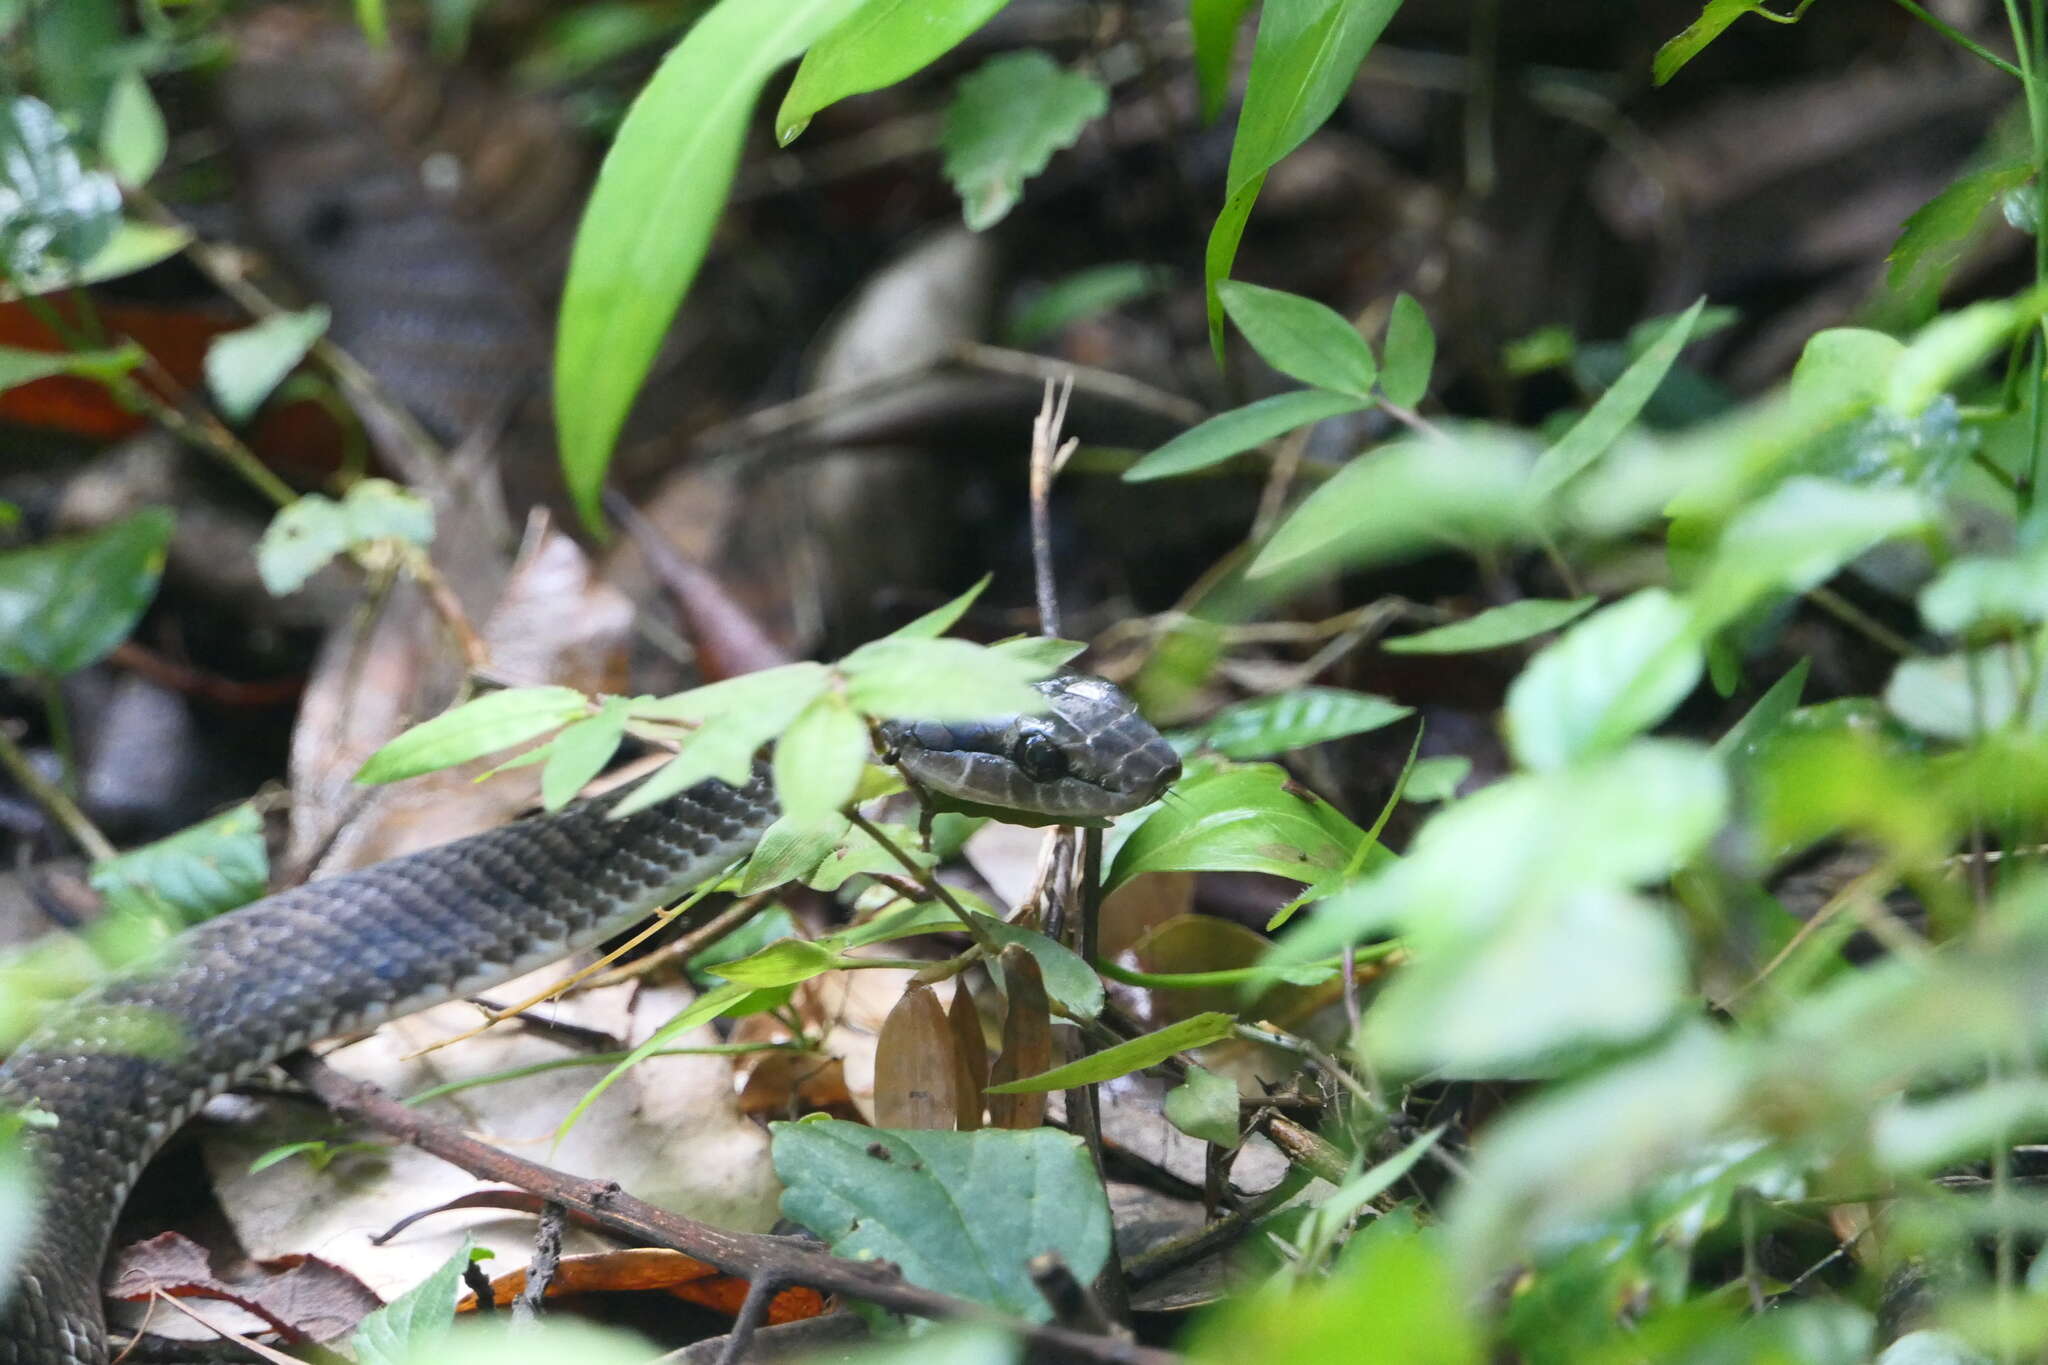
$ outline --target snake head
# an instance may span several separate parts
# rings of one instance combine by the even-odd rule
[[[1020,814],[1080,822],[1099,821],[1140,808],[1158,798],[1181,774],[1180,757],[1121,690],[1101,677],[1066,672],[1034,685],[1050,703],[1042,714],[976,722],[884,721],[881,729],[899,764],[918,784],[950,805],[1005,816]]]

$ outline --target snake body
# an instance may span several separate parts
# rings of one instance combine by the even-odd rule
[[[0,1365],[106,1365],[108,1354],[98,1279],[117,1215],[152,1154],[209,1099],[308,1043],[483,990],[616,934],[749,852],[779,813],[764,768],[742,787],[709,780],[634,815],[613,819],[603,797],[272,896],[183,932],[146,964],[111,978],[53,1012],[0,1068],[0,1112],[33,1108],[42,1116],[24,1130],[43,1210],[0,1314]],[[1114,814],[1146,804],[1180,773],[1177,756],[1107,682],[1074,674],[1042,684],[1052,709],[1045,715],[967,726],[893,726],[904,769],[948,795],[1056,815]],[[990,767],[1023,763],[1040,775],[1021,785]]]

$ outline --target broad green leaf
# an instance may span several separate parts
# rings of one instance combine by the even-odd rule
[[[71,0],[58,4],[35,4],[25,4],[29,41],[23,44],[18,29],[5,35],[9,45],[63,120],[90,138],[105,110],[119,66],[107,58],[125,46],[127,24],[119,0]]]
[[[1909,1102],[1903,1095],[1876,1114],[1872,1127],[1872,1154],[1881,1169],[1897,1174],[1929,1173],[1966,1160],[2009,1141],[2009,1134],[2042,1131],[2048,1124],[2048,1081],[2030,1077],[1992,1080],[1955,1093]]]
[[[683,738],[681,752],[632,791],[613,810],[620,817],[647,808],[712,776],[738,786],[750,778],[757,751],[780,733],[831,685],[831,671],[821,664],[809,661],[776,667],[711,684],[652,702],[634,702],[633,720],[689,724],[698,727]]]
[[[362,765],[354,780],[367,784],[387,783],[461,764],[521,743],[584,717],[589,711],[584,693],[560,685],[507,689],[481,696],[416,725],[380,748]]]
[[[1936,317],[1909,339],[1890,373],[1884,402],[1893,412],[1915,417],[1942,398],[1958,380],[2002,348],[2015,330],[2039,319],[2048,303],[2048,291],[2038,288],[2014,299],[1982,301]]]
[[[1052,1312],[1026,1270],[1032,1257],[1055,1251],[1080,1283],[1090,1283],[1108,1258],[1111,1230],[1109,1209],[1092,1159],[1078,1138],[1047,1129],[963,1133],[879,1130],[849,1121],[771,1124],[773,1163],[784,1184],[782,1213],[821,1237],[840,1256],[888,1261],[911,1282],[1042,1323]]]
[[[1047,698],[1030,686],[1047,672],[1037,661],[996,652],[959,639],[884,639],[860,647],[838,665],[847,680],[847,698],[864,714],[885,718],[908,717],[938,721],[968,721],[1040,713],[1048,708]]]
[[[1241,1365],[1283,1358],[1292,1361],[1343,1361],[1350,1365],[1479,1365],[1489,1359],[1477,1317],[1469,1310],[1469,1291],[1455,1278],[1436,1230],[1417,1230],[1412,1220],[1388,1218],[1373,1221],[1355,1234],[1331,1276],[1295,1283],[1277,1274],[1261,1285],[1225,1297],[1203,1313],[1184,1338],[1184,1348],[1195,1365]]]
[[[1041,678],[1050,676],[1087,649],[1085,643],[1044,636],[1021,636],[995,642],[987,647],[991,652],[1035,669]]]
[[[1294,784],[1284,769],[1272,764],[1222,765],[1193,773],[1176,787],[1176,800],[1156,806],[1118,848],[1104,885],[1107,892],[1145,871],[1216,870],[1265,872],[1314,886],[1349,868],[1364,832],[1328,804]],[[1376,848],[1366,856],[1368,868],[1389,855]]]
[[[904,874],[902,865],[889,850],[884,848],[865,830],[849,828],[817,864],[801,876],[805,884],[819,891],[834,892],[852,877],[872,873]],[[928,869],[936,864],[936,855],[923,849],[914,830],[905,826],[885,824],[878,826],[898,850],[903,850],[920,869]],[[934,919],[946,913],[944,906],[934,906]]]
[[[0,303],[118,278],[144,270],[185,249],[192,242],[192,234],[184,228],[123,221],[110,239],[80,270],[47,262],[44,268],[26,278],[0,278]]]
[[[462,1245],[442,1266],[408,1292],[361,1320],[349,1341],[361,1365],[417,1365],[437,1352],[448,1339],[454,1322],[456,1300],[464,1271],[474,1258],[474,1246],[466,1236]]]
[[[985,1088],[989,1094],[1040,1093],[1111,1080],[1158,1064],[1182,1051],[1214,1043],[1230,1035],[1236,1021],[1228,1013],[1213,1012],[1200,1014],[1045,1072]]]
[[[1661,85],[1667,82],[1739,18],[1746,14],[1753,14],[1780,23],[1792,23],[1802,16],[1813,0],[1800,0],[1791,14],[1779,14],[1766,7],[1758,0],[1706,0],[1700,17],[1679,34],[1662,45],[1652,60],[1653,84]]]
[[[1909,489],[1860,486],[1802,476],[1789,479],[1741,511],[1724,530],[1692,598],[1701,623],[1710,630],[1737,617],[1769,592],[1805,592],[1831,577],[1849,561],[1884,540],[1924,527],[1930,519],[1930,508],[1918,493]]]
[[[824,819],[852,800],[863,767],[872,754],[867,724],[838,696],[829,692],[814,700],[789,726],[778,743],[772,763],[778,800],[789,817],[800,823]]]
[[[602,528],[599,498],[618,432],[704,255],[727,193],[753,104],[769,75],[855,12],[861,0],[789,0],[772,5],[723,0],[700,17],[636,98],[611,145],[577,231],[560,308],[554,371],[555,410],[565,479],[588,527]]]
[[[1213,123],[1220,113],[1228,93],[1232,63],[1242,22],[1250,9],[1252,0],[1190,0],[1189,10],[1203,123]]]
[[[1540,770],[1554,769],[1622,744],[1661,721],[1694,689],[1705,660],[1687,606],[1660,588],[1642,590],[1585,618],[1536,655],[1510,686],[1505,714],[1511,750],[1524,765]]]
[[[1426,314],[1419,303],[1409,294],[1403,292],[1397,295],[1389,320],[1383,346],[1384,367],[1380,376],[1381,388],[1388,401],[1399,406],[1413,408],[1425,396],[1435,358],[1436,340]]]
[[[182,927],[224,913],[261,897],[268,889],[269,865],[261,817],[252,805],[245,804],[188,829],[93,865],[88,879],[114,912],[146,914],[169,926]]]
[[[1835,397],[1852,404],[1867,405],[1882,401],[1889,386],[1891,374],[1905,350],[1904,344],[1888,334],[1868,329],[1843,327],[1817,331],[1805,343],[1790,382],[1795,396],[1809,398]]]
[[[1306,687],[1231,705],[1187,737],[1233,759],[1269,758],[1319,743],[1380,728],[1413,714],[1413,709],[1374,695],[1333,688]]]
[[[550,745],[541,781],[542,803],[547,810],[557,810],[565,805],[605,768],[622,742],[630,703],[623,698],[607,697],[596,714],[566,726]]]
[[[980,232],[999,222],[1021,197],[1024,181],[1042,170],[1056,151],[1072,145],[1084,126],[1108,108],[1108,90],[1091,76],[1064,70],[1041,51],[1021,51],[999,55],[959,82],[940,136],[944,172],[959,194],[967,227]]]
[[[1921,592],[1918,600],[1922,620],[1929,629],[1948,634],[1959,634],[1986,623],[2038,623],[2048,619],[2048,554],[2038,551],[2018,558],[1969,557],[1952,561]]]
[[[1561,439],[1542,455],[1531,478],[1538,495],[1548,498],[1599,459],[1638,417],[1691,337],[1706,303],[1704,296],[1667,326],[1655,343],[1645,350]]]
[[[1226,176],[1225,204],[1213,227],[1205,250],[1204,271],[1212,348],[1219,365],[1223,362],[1223,306],[1217,286],[1231,275],[1239,242],[1267,173],[1325,122],[1344,97],[1368,51],[1400,5],[1400,0],[1267,0],[1262,6],[1245,93]]]
[[[1404,799],[1420,803],[1430,803],[1454,799],[1459,786],[1471,775],[1472,761],[1465,756],[1438,756],[1415,761],[1401,789]]]
[[[2030,181],[2035,169],[2030,159],[2015,158],[1958,178],[1907,218],[1888,254],[1888,286],[1901,294],[1933,300],[1961,260],[1968,245],[2004,195]]]
[[[161,165],[167,149],[167,132],[163,116],[139,71],[131,68],[115,81],[100,131],[101,158],[119,181],[137,187],[145,186]]]
[[[0,674],[56,679],[95,663],[127,638],[155,594],[174,524],[169,511],[150,508],[88,535],[57,540],[0,553]]]
[[[1528,490],[1528,451],[1516,434],[1482,428],[1457,428],[1450,443],[1422,439],[1402,440],[1353,460],[1294,509],[1259,553],[1248,572],[1253,579],[1285,569],[1326,572],[1371,566],[1445,547],[1478,550],[1517,543],[1533,536],[1535,505]]]
[[[1725,758],[1747,762],[1775,735],[1798,706],[1811,664],[1810,658],[1801,658],[1772,686],[1742,718],[1715,742],[1714,751]]]
[[[801,823],[792,821],[785,815],[769,827],[748,859],[739,889],[741,895],[751,895],[774,886],[807,877],[853,828],[844,815],[836,811],[822,820]]]
[[[1232,1150],[1241,1142],[1242,1132],[1238,1085],[1232,1080],[1191,1063],[1185,1082],[1166,1093],[1163,1112],[1174,1126],[1190,1136]]]
[[[85,352],[49,352],[0,346],[0,392],[43,379],[61,375],[103,379],[128,372],[144,359],[144,353],[132,342],[118,348]]]
[[[217,406],[230,423],[241,424],[249,419],[327,330],[331,315],[325,305],[315,305],[303,311],[277,314],[239,331],[216,337],[207,350],[204,366],[207,384]]]
[[[1257,352],[1273,368],[1314,387],[1369,400],[1378,369],[1366,341],[1346,319],[1325,305],[1304,297],[1235,280],[1225,280],[1218,287],[1223,306]]]
[[[121,195],[112,177],[84,169],[66,126],[50,106],[31,96],[15,96],[0,104],[0,272],[17,282],[65,272],[73,278],[110,242],[120,221]]]
[[[1961,742],[2014,725],[2033,732],[2048,725],[2048,689],[2040,685],[2038,664],[2024,651],[2007,643],[1972,651],[1902,660],[1896,667],[1883,695],[1885,706],[1902,721],[1924,735]]]
[[[1488,609],[1471,618],[1411,635],[1381,641],[1381,648],[1389,652],[1434,654],[1484,651],[1518,643],[1559,628],[1575,620],[1598,605],[1598,597],[1589,596],[1571,600],[1527,599]]]
[[[974,585],[957,597],[891,632],[888,638],[904,639],[911,638],[922,639],[937,638],[953,627],[986,589],[992,578],[992,574],[985,574]]]
[[[1163,289],[1168,278],[1156,268],[1135,262],[1122,262],[1084,269],[1049,285],[1012,314],[1004,330],[1008,344],[1021,348],[1030,347],[1073,323],[1109,311],[1120,305]]]
[[[842,966],[840,953],[826,943],[796,938],[786,938],[748,956],[709,968],[712,974],[750,988],[759,988],[796,984]]]
[[[1404,1075],[1432,1073],[1461,1079],[1538,1076],[1575,1048],[1616,1045],[1643,1038],[1667,1022],[1684,997],[1689,982],[1684,946],[1662,907],[1623,890],[1593,889],[1520,905],[1505,918],[1456,940],[1433,942],[1404,968],[1374,1002],[1361,1042],[1378,1064]]]
[[[1206,469],[1302,426],[1371,406],[1371,399],[1310,388],[1273,396],[1212,417],[1149,453],[1123,473],[1124,480],[1136,483]]]
[[[1090,965],[1076,953],[1041,932],[989,916],[982,924],[983,931],[1000,946],[1019,945],[1029,952],[1038,965],[1047,994],[1077,1017],[1091,1019],[1100,1014],[1105,1002],[1105,994],[1101,979]],[[1001,966],[992,960],[988,965],[991,973],[1000,978]]]
[[[336,556],[388,537],[417,547],[431,544],[434,531],[433,506],[422,496],[387,479],[371,478],[357,481],[338,503],[318,493],[303,494],[275,515],[256,548],[257,568],[269,592],[281,596],[293,591]]]
[[[972,34],[1004,7],[1008,0],[869,0],[852,15],[818,39],[804,57],[774,119],[778,141],[785,146],[799,136],[816,112],[841,98],[890,86],[924,68]]]

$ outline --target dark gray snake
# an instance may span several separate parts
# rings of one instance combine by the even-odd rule
[[[209,1099],[308,1043],[484,989],[610,937],[748,853],[778,813],[764,772],[742,788],[710,780],[644,811],[614,820],[602,798],[275,895],[186,931],[147,964],[112,978],[55,1011],[0,1069],[0,1111],[32,1108],[41,1114],[24,1132],[40,1188],[42,1214],[0,1313],[0,1365],[105,1365],[108,1357],[99,1279],[116,1216],[153,1152]],[[914,780],[949,797],[1053,816],[1104,816],[1135,809],[1157,797],[1180,773],[1177,757],[1113,686],[1072,674],[1040,685],[1052,705],[1046,714],[981,725],[890,722],[883,730]]]

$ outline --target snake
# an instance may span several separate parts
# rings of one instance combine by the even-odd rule
[[[122,969],[51,1012],[0,1068],[0,1111],[25,1111],[21,1135],[41,1210],[0,1309],[0,1365],[108,1365],[101,1273],[119,1210],[153,1154],[210,1099],[309,1044],[490,988],[613,936],[729,868],[753,849],[779,815],[767,763],[757,762],[751,779],[737,786],[712,778],[633,814],[613,816],[620,791],[272,895],[180,932],[139,965]],[[1113,817],[1148,805],[1181,775],[1178,754],[1109,681],[1067,672],[1038,683],[1044,711],[971,722],[885,720],[879,732],[909,781],[940,797],[1067,821]]]

